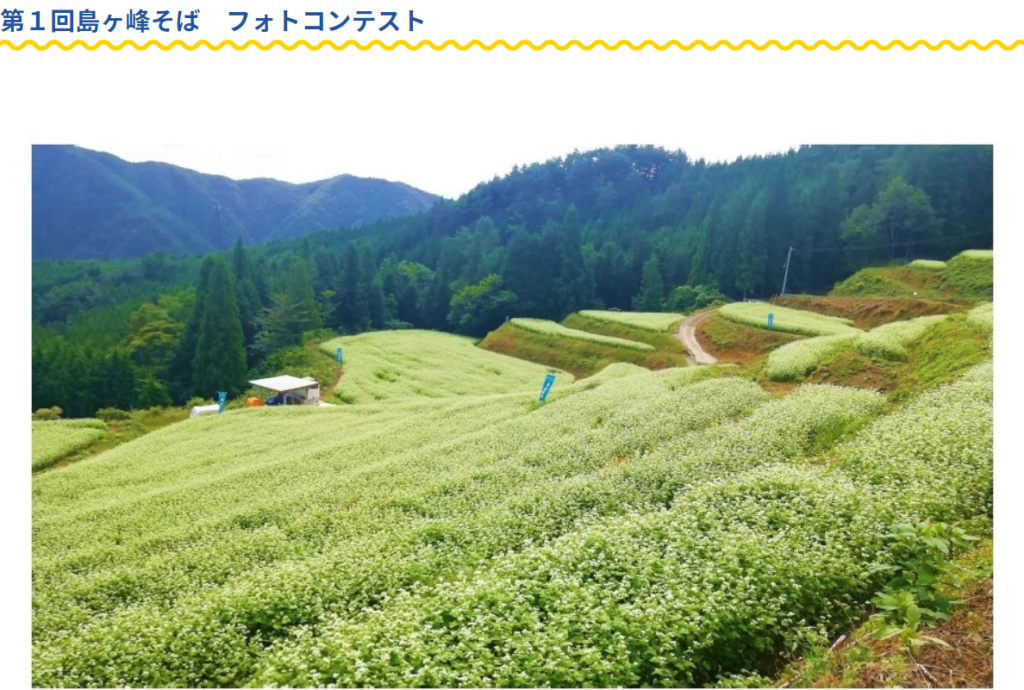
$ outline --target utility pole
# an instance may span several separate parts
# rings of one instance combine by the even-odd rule
[[[790,265],[791,256],[794,248],[790,246],[788,251],[787,256],[785,267],[784,278],[783,282],[780,296],[784,296],[786,293],[786,286],[788,278],[788,273]]]
[[[221,208],[218,203],[213,203],[213,210],[215,211],[216,225],[216,235],[218,244],[223,238],[223,231],[222,231],[220,214]]]

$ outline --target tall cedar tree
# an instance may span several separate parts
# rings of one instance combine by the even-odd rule
[[[323,323],[317,303],[309,262],[302,258],[296,258],[292,263],[292,267],[287,277],[287,293],[290,303],[299,308],[304,316],[302,324],[302,331],[316,330],[323,327]]]
[[[210,258],[212,265],[209,272],[196,349],[193,360],[192,393],[202,397],[211,397],[218,391],[226,391],[229,396],[235,396],[244,389],[247,369],[244,340],[234,286],[224,262],[218,258]]]
[[[252,272],[240,235],[233,249],[233,268],[239,312],[246,346],[250,345],[254,340],[256,333],[255,317],[263,307],[254,281]]]
[[[192,310],[184,330],[176,353],[169,370],[169,388],[172,399],[180,403],[184,402],[191,394],[193,379],[193,363],[197,348],[201,323],[206,304],[210,274],[217,260],[211,256],[207,256],[202,262]]]
[[[641,288],[641,292],[634,301],[634,310],[652,312],[661,310],[664,297],[664,287],[656,255],[652,255],[643,265]]]

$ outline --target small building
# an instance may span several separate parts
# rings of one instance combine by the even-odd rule
[[[300,378],[288,375],[283,375],[269,378],[253,380],[248,383],[252,385],[266,390],[272,393],[264,403],[268,405],[320,404],[320,387],[318,382],[311,378]]]

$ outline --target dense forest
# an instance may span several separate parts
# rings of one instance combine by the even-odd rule
[[[807,146],[787,153],[712,164],[658,148],[629,146],[585,152],[514,169],[508,176],[482,184],[456,201],[442,201],[418,215],[245,247],[240,233],[233,249],[201,258],[159,253],[128,261],[35,261],[33,271],[33,408],[60,405],[68,415],[87,415],[102,407],[140,407],[212,396],[215,390],[242,391],[248,372],[261,370],[270,355],[300,346],[303,332],[321,329],[344,333],[384,328],[422,327],[483,335],[511,315],[559,319],[583,307],[685,311],[719,298],[768,297],[780,291],[787,254],[793,248],[786,292],[823,292],[861,266],[920,258],[948,258],[962,249],[992,247],[992,148],[987,146]]]

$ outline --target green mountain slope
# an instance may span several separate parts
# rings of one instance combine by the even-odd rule
[[[270,179],[238,180],[204,174],[162,163],[130,163],[111,155],[71,146],[34,146],[33,151],[33,258],[84,258],[114,259],[140,256],[158,250],[180,253],[202,253],[226,249],[240,235],[247,244],[260,244],[275,239],[294,237],[315,231],[349,227],[417,213],[432,206],[439,198],[404,184],[345,175],[309,184],[293,184]]]

